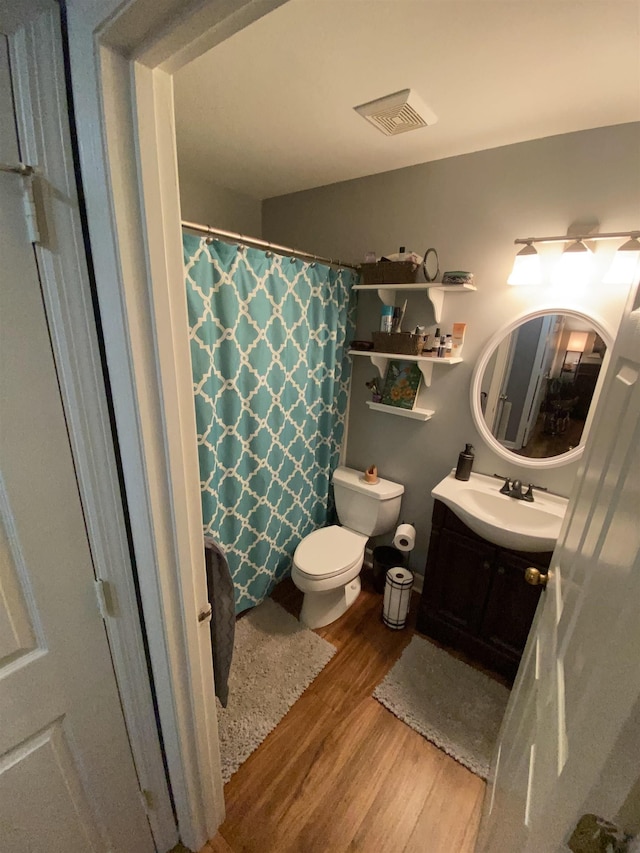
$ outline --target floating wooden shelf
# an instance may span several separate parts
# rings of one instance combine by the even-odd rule
[[[418,292],[426,292],[433,306],[435,319],[437,323],[441,322],[442,310],[444,302],[444,293],[460,293],[476,291],[476,286],[471,284],[451,285],[444,285],[440,282],[424,283],[417,283],[370,285],[361,284],[353,286],[353,290],[376,290],[381,301],[386,305],[395,305],[395,291]]]

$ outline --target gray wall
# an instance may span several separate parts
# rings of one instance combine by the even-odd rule
[[[636,123],[575,133],[469,154],[267,200],[263,205],[264,238],[335,258],[359,262],[368,250],[381,254],[397,251],[401,245],[421,253],[432,245],[439,253],[441,270],[471,270],[476,274],[477,293],[446,294],[442,322],[443,333],[459,320],[468,324],[463,356],[464,364],[436,369],[427,397],[435,417],[425,423],[369,410],[364,402],[370,397],[364,383],[376,374],[367,358],[354,358],[346,464],[362,470],[375,462],[382,476],[405,485],[401,518],[416,525],[418,537],[410,568],[423,572],[432,512],[431,488],[455,466],[459,452],[468,441],[476,447],[475,471],[504,472],[569,495],[578,464],[533,473],[501,459],[483,442],[472,421],[468,394],[475,361],[494,335],[517,315],[544,306],[572,307],[592,314],[616,332],[629,288],[590,284],[581,296],[560,296],[549,288],[511,287],[506,284],[515,253],[514,238],[565,234],[572,223],[598,220],[602,232],[640,228],[640,124]],[[367,338],[378,327],[380,304],[375,293],[359,293],[357,337]],[[424,293],[409,296],[405,328],[420,323],[434,327],[433,311]],[[617,244],[601,242],[595,255],[601,278]]]
[[[218,185],[211,180],[201,175],[193,175],[181,169],[179,174],[181,213],[183,219],[201,224],[208,225],[254,237],[262,237],[262,205],[261,201]]]

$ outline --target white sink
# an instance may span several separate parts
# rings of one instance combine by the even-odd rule
[[[565,498],[534,489],[534,503],[515,499],[499,493],[504,481],[485,475],[472,473],[468,481],[456,480],[453,471],[433,489],[431,494],[451,509],[471,530],[496,545],[517,550],[532,552],[552,551],[555,547],[568,502]]]

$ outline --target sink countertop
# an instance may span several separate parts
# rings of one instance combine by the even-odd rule
[[[533,503],[509,497],[500,493],[504,481],[487,475],[472,472],[468,481],[456,480],[453,471],[432,489],[431,494],[451,509],[471,530],[496,545],[516,550],[532,552],[551,551],[555,548],[568,503],[567,498],[533,489],[534,499]]]

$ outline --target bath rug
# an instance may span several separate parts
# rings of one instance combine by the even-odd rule
[[[471,667],[421,637],[414,636],[400,658],[374,692],[374,697],[396,716],[435,745],[482,778],[487,778],[492,754],[506,707],[510,691],[495,680]]]
[[[308,629],[271,599],[267,599],[236,622],[233,661],[229,678],[229,697],[227,707],[223,708],[218,700],[218,723],[223,779],[225,784],[241,765],[275,727],[336,652],[335,647]]]

